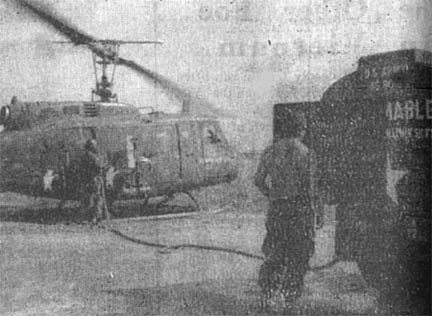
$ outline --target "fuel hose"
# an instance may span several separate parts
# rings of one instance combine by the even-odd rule
[[[187,249],[191,249],[211,251],[222,252],[236,255],[252,259],[263,261],[265,260],[264,256],[259,255],[250,253],[236,249],[210,245],[205,245],[185,243],[172,245],[160,243],[139,239],[128,235],[114,228],[108,224],[103,224],[98,226],[102,229],[130,242],[141,245],[154,248],[158,248],[160,253],[164,253],[167,254],[177,250]],[[311,268],[312,271],[316,271],[325,269],[340,261],[338,258],[334,258],[334,259],[327,263],[321,266]]]

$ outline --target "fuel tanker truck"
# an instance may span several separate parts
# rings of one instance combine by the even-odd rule
[[[305,141],[317,152],[321,196],[325,198],[325,203],[336,206],[336,255],[338,259],[356,261],[366,281],[380,292],[380,300],[392,314],[430,314],[431,280],[431,127],[432,118],[431,87],[431,52],[413,49],[376,54],[360,58],[357,70],[345,76],[331,85],[324,93],[320,101],[299,103],[278,104],[274,105],[274,139],[279,139],[281,127],[290,122],[290,113],[294,110],[303,110],[308,120],[308,133]]]

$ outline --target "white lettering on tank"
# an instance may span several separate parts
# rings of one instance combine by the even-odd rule
[[[410,100],[406,102],[405,107],[405,118],[406,120],[413,119],[414,117],[414,109],[415,105],[413,101],[411,100]]]
[[[393,120],[403,119],[404,117],[402,110],[401,105],[398,101],[396,101],[394,107],[394,111]]]
[[[398,101],[393,102],[387,102],[385,114],[389,120],[422,120],[426,119],[428,120],[432,119],[432,106],[430,98],[429,100],[424,100],[424,103],[419,100],[407,100],[402,103]]]
[[[52,191],[52,185],[53,181],[56,177],[53,170],[49,169],[48,169],[43,178],[44,191]]]
[[[392,106],[391,102],[387,102],[386,113],[386,115],[389,120],[393,120],[393,113]]]
[[[420,120],[424,119],[424,116],[420,114],[420,112],[419,101],[417,100],[416,99],[414,104],[415,104],[416,115],[416,119]]]

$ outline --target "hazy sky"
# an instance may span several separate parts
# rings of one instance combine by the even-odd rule
[[[360,56],[397,49],[415,47],[431,50],[431,31],[432,9],[430,0],[345,0],[275,1],[255,0],[208,1],[126,0],[45,0],[40,3],[51,5],[53,9],[86,32],[98,38],[132,40],[159,39],[164,45],[123,46],[120,54],[160,73],[210,100],[215,106],[230,111],[238,120],[225,122],[231,142],[242,145],[242,150],[260,149],[270,140],[272,105],[277,102],[289,102],[320,99],[323,92],[331,83],[355,69]],[[91,54],[83,48],[57,45],[49,42],[64,39],[45,25],[10,4],[10,0],[3,0],[0,4],[0,55],[3,61],[0,73],[0,100],[4,105],[15,94],[22,100],[88,100],[94,83]],[[118,68],[115,89],[121,101],[142,106],[150,105],[166,111],[178,111],[180,102],[169,99],[153,85],[126,69]]]

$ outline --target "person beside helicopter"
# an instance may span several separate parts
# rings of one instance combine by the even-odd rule
[[[96,139],[92,138],[85,143],[85,151],[82,162],[83,180],[83,188],[85,208],[88,213],[92,215],[92,223],[95,224],[99,223],[102,219],[109,220],[110,218],[110,213],[108,212],[105,194],[104,171],[106,164],[102,156],[99,152]]]
[[[263,307],[274,309],[282,308],[288,311],[292,308],[294,302],[301,294],[304,277],[309,267],[309,261],[314,251],[314,227],[315,217],[312,205],[315,192],[314,183],[316,163],[315,154],[302,143],[306,128],[305,116],[298,112],[293,112],[291,125],[287,126],[282,139],[276,142],[266,149],[261,157],[254,180],[255,184],[262,194],[269,198],[270,206],[265,225],[267,233],[262,246],[265,259],[260,269],[258,282],[263,294],[262,301]]]

